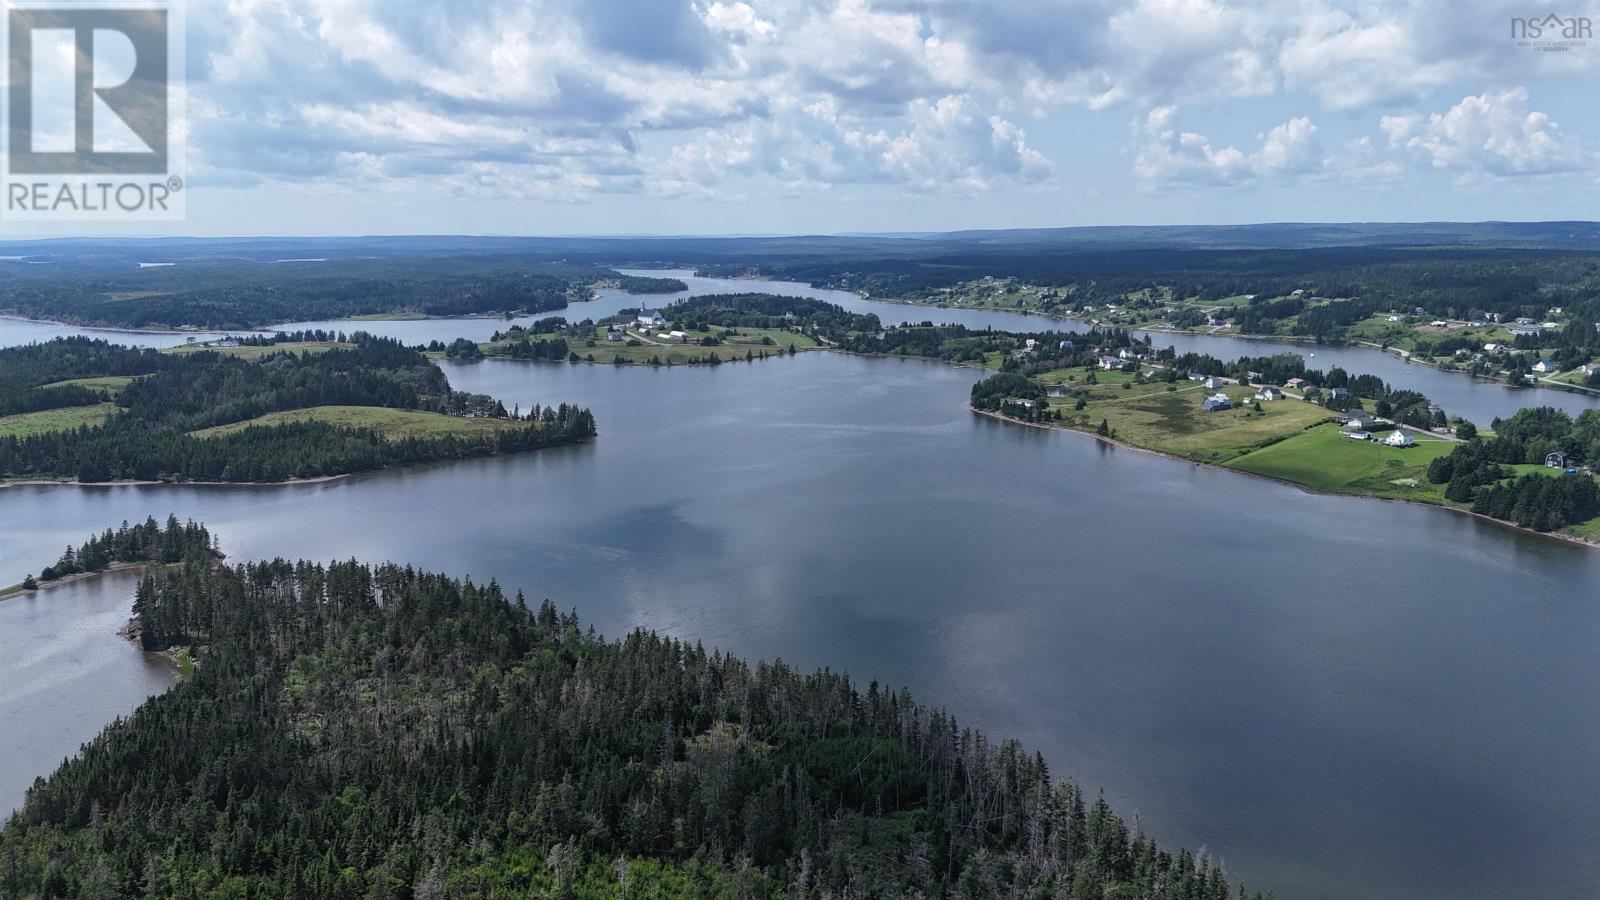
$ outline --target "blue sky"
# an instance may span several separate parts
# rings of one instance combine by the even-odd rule
[[[188,8],[188,220],[158,231],[199,235],[405,233],[819,233],[1074,225],[1379,220],[1586,219],[1600,218],[1600,40],[1558,53],[1517,43],[1509,19],[1556,12],[1600,22],[1600,2],[1343,3],[1113,2],[963,4],[848,0],[597,4],[260,3],[194,4]]]

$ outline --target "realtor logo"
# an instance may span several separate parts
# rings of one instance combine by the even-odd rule
[[[95,221],[173,220],[182,218],[182,150],[174,128],[181,105],[173,81],[182,74],[182,34],[178,8],[147,4],[106,8],[8,5],[5,18],[6,96],[4,203],[0,207],[0,220]]]

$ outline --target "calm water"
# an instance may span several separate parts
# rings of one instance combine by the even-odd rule
[[[815,288],[803,283],[764,280],[705,278],[686,270],[621,270],[681,278],[689,290],[672,294],[630,295],[614,290],[600,291],[600,297],[550,313],[511,319],[477,318],[372,321],[345,319],[291,322],[273,326],[280,330],[320,329],[349,332],[364,331],[414,344],[465,337],[484,342],[496,331],[556,314],[574,321],[603,318],[625,308],[664,305],[691,295],[758,291],[818,298],[854,311],[876,313],[887,324],[928,321],[1002,330],[1086,329],[1085,324],[1035,315],[995,310],[943,309],[864,299],[851,292]],[[1524,389],[1411,364],[1392,354],[1366,347],[1319,347],[1296,343],[1221,336],[1147,333],[1158,347],[1174,346],[1183,352],[1203,352],[1225,360],[1287,352],[1305,355],[1309,366],[1326,370],[1337,365],[1351,372],[1376,375],[1391,383],[1422,392],[1452,415],[1461,415],[1485,427],[1496,417],[1506,417],[1525,406],[1555,406],[1575,414],[1586,409],[1600,409],[1600,396],[1547,389]],[[62,334],[86,333],[123,343],[145,346],[166,346],[185,341],[188,335],[86,330],[52,323],[0,318],[0,347],[49,339]]]
[[[49,773],[117,716],[124,716],[150,696],[171,686],[176,673],[168,662],[115,635],[129,620],[137,574],[120,573],[86,581],[69,582],[38,593],[0,601],[0,821],[9,816],[35,778]],[[3,557],[8,565],[13,561],[9,530]],[[10,518],[9,503],[0,506]]]
[[[289,487],[13,487],[0,490],[0,584],[18,580],[94,528],[171,511],[209,523],[234,559],[275,555],[407,560],[552,598],[611,635],[642,625],[746,654],[839,669],[912,691],[996,735],[1017,736],[1167,842],[1208,849],[1248,883],[1286,897],[1472,898],[1593,896],[1600,892],[1600,709],[1600,553],[1423,507],[1305,494],[1288,487],[1102,445],[1081,435],[1006,426],[961,408],[976,372],[932,363],[815,353],[746,364],[657,370],[494,361],[446,365],[452,384],[517,403],[575,400],[596,409],[602,435],[590,446]],[[0,603],[0,660],[36,659],[33,669],[2,677],[30,685],[28,696],[1,700],[5,804],[93,730],[62,720],[61,709],[102,722],[129,711],[148,686],[110,697],[102,685],[153,677],[144,658],[112,633],[128,607],[125,584],[91,612],[72,594]],[[93,681],[32,682],[72,658],[122,660]],[[86,649],[60,648],[37,635],[81,631]]]

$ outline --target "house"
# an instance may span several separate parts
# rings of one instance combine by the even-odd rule
[[[1562,315],[1563,311],[1563,307],[1559,306],[1553,306],[1549,309],[1547,314],[1553,317]]]
[[[1383,443],[1388,446],[1395,447],[1409,447],[1415,444],[1413,438],[1402,429],[1397,427],[1392,431],[1383,439]]]
[[[1256,396],[1259,400],[1268,401],[1282,400],[1284,396],[1283,392],[1279,387],[1269,385],[1261,387],[1257,392]]]
[[[1400,322],[1402,317],[1397,314],[1390,314],[1386,317],[1388,322],[1396,323]]]
[[[1558,365],[1552,359],[1542,359],[1531,367],[1533,372],[1544,374],[1553,373],[1559,371]]]
[[[1231,402],[1228,396],[1223,393],[1217,393],[1203,400],[1202,405],[1203,410],[1208,411],[1215,411],[1226,410],[1231,407]]]
[[[619,342],[625,339],[622,332],[616,329],[612,329],[607,331],[606,338],[608,341]]]
[[[1585,376],[1590,375],[1600,370],[1600,363],[1587,363],[1577,368],[1577,371]]]
[[[1294,390],[1303,391],[1311,385],[1305,379],[1296,377],[1286,381],[1286,386]]]
[[[1515,324],[1520,325],[1530,325],[1534,323],[1534,319],[1527,317],[1517,317],[1515,320]]]
[[[1328,388],[1327,393],[1331,399],[1344,399],[1349,397],[1349,389],[1341,387]]]
[[[1074,349],[1074,342],[1070,340],[1063,340],[1059,342],[1059,349],[1064,350],[1070,350]]]
[[[1373,437],[1369,432],[1365,431],[1356,430],[1354,431],[1343,431],[1342,434],[1346,437],[1351,439],[1363,441],[1369,440]]]
[[[1545,455],[1545,466],[1550,468],[1565,469],[1575,461],[1572,456],[1564,451],[1558,450]]]
[[[1126,360],[1135,360],[1141,358],[1141,354],[1137,351],[1130,348],[1123,348],[1117,354],[1119,358]]]
[[[666,324],[666,320],[658,310],[643,309],[637,314],[636,321],[639,325],[648,326],[662,326]]]
[[[1344,425],[1345,429],[1370,430],[1379,424],[1378,419],[1370,414],[1362,412],[1354,412],[1347,416]]]
[[[1133,362],[1116,357],[1107,355],[1099,358],[1099,368],[1112,371],[1128,371],[1137,367]]]
[[[1217,376],[1209,376],[1204,379],[1202,383],[1204,387],[1211,389],[1215,389],[1223,387],[1225,383],[1223,379]]]
[[[1291,292],[1290,297],[1303,297],[1305,293],[1305,289],[1296,289]]]
[[[1499,354],[1507,352],[1507,346],[1499,343],[1491,342],[1484,345],[1483,349],[1486,353]]]
[[[239,341],[230,336],[221,339],[216,342],[215,346],[219,348],[234,348],[240,346]]]
[[[1246,376],[1247,380],[1253,383],[1259,383],[1263,377],[1262,373],[1255,371],[1247,371]]]

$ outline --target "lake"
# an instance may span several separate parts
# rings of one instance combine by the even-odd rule
[[[168,512],[206,522],[234,560],[271,556],[404,560],[550,598],[611,636],[642,626],[745,654],[840,670],[912,692],[996,736],[1016,736],[1170,846],[1204,847],[1250,885],[1289,898],[1470,898],[1594,896],[1600,889],[1600,702],[1600,552],[1427,507],[1302,493],[1291,487],[1103,444],[1083,435],[1013,426],[971,414],[961,405],[979,372],[930,362],[811,353],[750,363],[664,369],[496,361],[443,364],[453,386],[519,404],[576,401],[596,410],[601,436],[588,446],[288,486],[22,486],[0,489],[0,585],[18,580],[94,529]],[[13,807],[27,783],[171,676],[113,632],[131,604],[127,581],[81,583],[0,604],[1,807]]]
[[[853,292],[815,288],[799,282],[699,277],[690,270],[622,270],[626,273],[680,278],[689,286],[687,291],[669,294],[630,295],[617,289],[599,291],[596,299],[569,305],[566,309],[510,319],[487,317],[400,320],[333,319],[282,323],[272,328],[287,331],[314,329],[348,332],[365,331],[415,345],[437,339],[447,342],[459,336],[486,342],[494,332],[554,315],[574,321],[604,318],[626,308],[662,306],[695,294],[761,292],[817,298],[857,312],[874,313],[886,324],[927,321],[1001,330],[1085,330],[1087,324],[1035,315],[997,310],[950,309],[909,305],[862,298]],[[1181,352],[1207,353],[1225,360],[1287,352],[1301,354],[1312,368],[1342,367],[1354,374],[1373,374],[1392,384],[1422,392],[1451,415],[1460,415],[1486,428],[1496,417],[1508,417],[1523,406],[1553,406],[1575,414],[1587,409],[1600,409],[1600,395],[1513,387],[1497,382],[1410,364],[1396,355],[1365,346],[1334,347],[1226,336],[1135,331],[1138,336],[1148,335],[1158,347],[1174,346]],[[82,329],[48,322],[0,318],[0,347],[80,333],[137,346],[168,346],[184,342],[193,335]],[[205,333],[200,340],[218,336]]]

